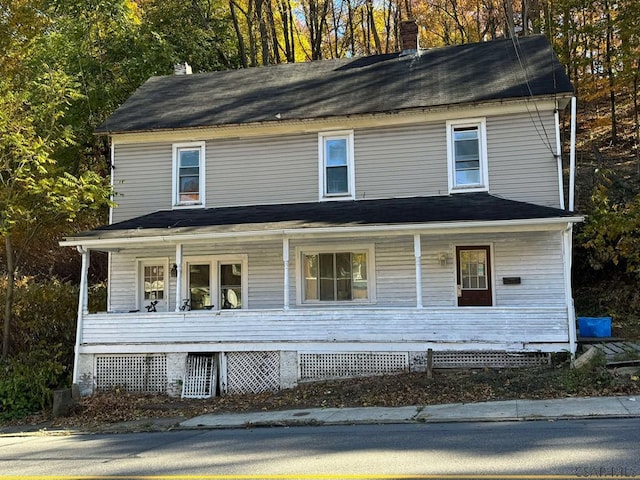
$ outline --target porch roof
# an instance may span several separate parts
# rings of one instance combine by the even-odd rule
[[[574,212],[496,197],[487,193],[466,193],[442,196],[320,202],[306,203],[164,210],[84,232],[66,240],[63,244],[80,244],[84,240],[140,238],[162,236],[177,236],[200,233],[225,234],[260,232],[264,234],[287,231],[303,232],[319,229],[371,229],[398,228],[434,224],[444,224],[461,227],[472,223],[497,222],[539,223],[543,221],[575,222],[583,219]]]

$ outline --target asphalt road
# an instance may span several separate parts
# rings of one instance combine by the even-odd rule
[[[212,476],[255,475],[259,478],[275,475],[319,475],[342,478],[348,475],[544,475],[578,476],[587,478],[640,477],[640,418],[629,419],[427,424],[270,428],[226,430],[187,430],[157,433],[98,435],[0,437],[0,475],[113,475],[128,476],[167,475],[208,475]]]

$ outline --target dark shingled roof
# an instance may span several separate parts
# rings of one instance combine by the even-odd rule
[[[133,132],[268,122],[278,122],[277,115],[283,120],[296,120],[378,113],[535,96],[573,94],[573,87],[544,36],[536,35],[518,38],[518,56],[512,39],[506,39],[426,50],[404,56],[398,53],[365,57],[297,63],[200,74],[153,77],[139,88],[97,131],[103,133]]]
[[[103,227],[80,235],[82,237],[102,237],[109,232],[136,236],[157,235],[159,230],[179,234],[203,228],[214,233],[333,227],[400,225],[445,222],[518,220],[572,217],[574,213],[559,209],[499,198],[486,193],[468,193],[442,196],[307,203],[229,207],[200,209],[181,209],[160,211]]]

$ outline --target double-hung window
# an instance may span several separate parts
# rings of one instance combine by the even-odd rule
[[[355,187],[354,180],[354,158],[353,131],[339,131],[337,132],[324,132],[319,134],[319,178],[320,200],[328,200],[353,199]]]
[[[354,302],[369,303],[374,300],[374,281],[371,265],[373,253],[371,247],[361,249],[341,249],[333,251],[319,251],[307,250],[300,252],[301,269],[301,283],[300,302],[305,303],[336,302]]]
[[[486,144],[486,123],[484,118],[476,119],[447,121],[447,139],[449,174],[449,191],[453,193],[457,191],[483,191],[488,189],[487,149]]]
[[[205,166],[205,142],[193,142],[195,143],[173,144],[173,205],[178,207],[183,206],[204,206]]]

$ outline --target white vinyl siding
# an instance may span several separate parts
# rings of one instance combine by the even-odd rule
[[[546,147],[547,139],[534,108],[530,115],[525,113],[521,114],[487,118],[487,139],[488,148],[490,193],[510,199],[559,208],[560,204],[558,182],[557,161],[552,152]],[[541,111],[540,115],[545,123],[546,134],[553,149],[555,150],[555,133],[553,112]]]
[[[277,204],[318,201],[319,176],[318,133],[308,133],[267,138],[227,139],[206,142],[206,206],[211,207],[263,204]],[[410,126],[354,130],[354,174],[356,199],[446,195],[448,191],[448,176],[446,120]],[[557,162],[545,144],[546,140],[540,126],[536,131],[537,114],[523,113],[486,118],[487,142],[487,162],[490,193],[505,198],[550,206],[559,207]],[[116,138],[114,182],[118,207],[114,209],[113,221],[117,222],[159,210],[172,208],[172,145],[168,143],[118,144]],[[553,112],[541,111],[550,143],[555,146],[555,130],[553,126]]]
[[[425,308],[454,307],[456,303],[455,245],[493,245],[492,265],[496,307],[543,306],[565,306],[561,236],[559,232],[527,232],[529,233],[489,234],[438,236],[422,236],[423,303]],[[247,300],[251,309],[281,309],[283,305],[283,277],[282,242],[276,240],[258,243],[199,245],[185,245],[183,250],[185,259],[191,256],[218,256],[247,254]],[[416,306],[415,261],[412,236],[367,238],[374,251],[375,270],[370,272],[369,293],[378,307],[412,307]],[[136,262],[149,257],[156,259],[166,257],[169,265],[174,263],[175,249],[163,248],[151,251],[147,249],[134,249],[112,254],[111,289],[111,309],[123,312],[138,308],[136,302]],[[343,238],[324,240],[292,240],[290,246],[290,302],[292,308],[296,308],[296,287],[300,281],[296,272],[295,251],[321,247],[325,249],[333,245],[363,245],[363,239]],[[168,278],[169,311],[175,309],[175,278]],[[503,285],[502,277],[521,277],[521,285]],[[439,256],[444,253],[447,257],[446,265],[441,264]],[[349,302],[340,302],[340,307],[358,306]]]
[[[356,183],[357,199],[443,195],[447,194],[446,132],[444,122],[401,127],[360,130],[355,131]]]
[[[456,290],[455,245],[492,245],[492,282],[496,307],[541,306],[550,306],[559,307],[565,304],[563,268],[561,249],[561,234],[557,232],[529,232],[504,235],[486,234],[422,237],[423,285],[423,301],[425,308],[455,306],[457,302]],[[521,285],[503,285],[503,277],[521,277]],[[439,253],[447,253],[447,264],[443,267],[439,261]]]
[[[118,204],[113,210],[113,222],[115,223],[163,209],[172,209],[172,143],[119,144],[115,142],[115,167],[112,172],[115,195],[113,200]]]
[[[258,138],[230,140],[215,140],[207,143],[207,206],[214,207],[244,205],[307,202],[317,201],[318,169],[317,134],[311,134],[284,136],[273,138]]]

